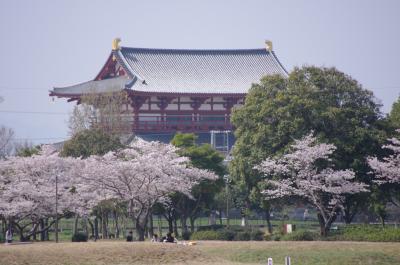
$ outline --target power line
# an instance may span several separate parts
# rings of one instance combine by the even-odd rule
[[[42,91],[40,92],[45,91],[44,88],[27,87],[14,87],[4,86],[0,86],[0,90],[29,90]],[[48,91],[48,88],[45,90]]]
[[[6,110],[0,110],[0,113],[20,114],[37,114],[54,115],[69,115],[69,113],[57,112],[51,112],[33,111],[24,111]]]
[[[49,92],[49,91],[48,87],[45,91],[45,88],[31,87],[14,87],[4,86],[0,86],[0,90],[14,91],[15,90],[30,90],[40,92],[45,92],[43,91]],[[396,85],[392,86],[388,86],[374,87],[363,86],[363,88],[367,89],[376,90],[395,89],[400,89],[400,85]]]
[[[15,138],[12,140],[16,141],[20,141],[37,140],[64,140],[68,138],[64,137],[44,137],[42,138]]]

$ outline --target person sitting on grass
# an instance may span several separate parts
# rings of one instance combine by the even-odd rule
[[[153,234],[153,236],[151,240],[151,242],[159,242],[159,239],[157,234]]]
[[[128,233],[126,241],[128,242],[132,242],[133,240],[133,232],[132,231],[128,231],[130,232]]]
[[[175,240],[175,239],[172,234],[171,232],[168,232],[166,237],[164,241],[164,242],[169,243],[176,243]]]

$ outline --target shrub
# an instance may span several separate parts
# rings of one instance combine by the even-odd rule
[[[240,227],[232,227],[228,229],[208,230],[200,230],[196,232],[191,235],[190,239],[195,240],[216,240],[233,241],[231,240],[238,241],[247,241],[251,240],[262,241],[264,235],[261,230],[252,230]]]
[[[280,241],[281,239],[281,235],[279,234],[273,234],[272,239],[274,241]]]
[[[216,225],[212,225],[202,226],[197,229],[197,231],[205,231],[214,230],[214,231],[223,229],[224,227],[223,225],[215,224]]]
[[[250,241],[251,239],[251,235],[250,231],[244,231],[236,233],[234,240],[237,241]]]
[[[328,240],[331,239],[347,241],[359,241],[380,242],[400,242],[400,229],[392,228],[389,227],[385,228],[368,225],[352,225],[344,227],[344,229],[329,237]]]
[[[4,234],[0,233],[0,243],[3,243],[4,241],[3,235]]]
[[[273,234],[272,234],[267,231],[263,234],[263,239],[266,241],[271,241],[273,237]]]
[[[250,236],[251,240],[257,241],[261,241],[264,240],[264,233],[260,230],[254,230],[250,232]]]
[[[236,233],[232,230],[229,230],[225,229],[220,231],[219,232],[220,240],[230,241],[234,240],[235,236]]]
[[[220,240],[220,232],[212,230],[207,230],[209,231],[197,231],[192,234],[190,238],[193,240]]]
[[[88,236],[84,233],[75,233],[72,237],[72,242],[87,242],[88,240]]]
[[[297,230],[299,231],[295,231],[292,233],[284,235],[281,239],[285,241],[312,241],[319,237],[317,233],[304,230]]]

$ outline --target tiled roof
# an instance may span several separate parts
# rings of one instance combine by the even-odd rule
[[[280,74],[286,77],[287,73],[273,52],[262,49],[224,50],[196,50],[162,49],[134,48],[123,47],[119,50],[113,51],[116,58],[128,73],[129,79],[121,77],[96,81],[91,81],[65,88],[54,88],[53,94],[78,94],[93,91],[99,92],[108,91],[115,91],[126,87],[135,91],[170,93],[208,93],[241,94],[247,93],[252,83],[257,83],[264,75]]]
[[[102,93],[119,91],[125,88],[126,84],[130,80],[126,77],[121,75],[121,77],[106,79],[98,81],[90,81],[71,86],[65,87],[54,87],[53,93],[61,95],[61,94],[68,95],[76,95],[92,93]]]
[[[118,54],[121,57],[126,61],[133,75],[137,76],[138,80],[134,83],[131,89],[139,91],[152,92],[195,93],[247,93],[252,83],[258,82],[260,78],[266,75],[276,74],[287,75],[285,70],[280,63],[274,53],[263,49],[235,50],[184,50],[162,49],[128,48],[122,47]]]

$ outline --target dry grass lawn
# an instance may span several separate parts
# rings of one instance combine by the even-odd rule
[[[289,254],[292,258],[292,264],[296,265],[305,264],[309,265],[318,264],[336,265],[355,264],[365,265],[388,264],[400,264],[400,243],[372,243],[350,242],[227,242],[201,241],[195,246],[142,242],[131,243],[118,241],[97,242],[84,243],[38,243],[23,245],[0,246],[0,265],[106,265],[110,264],[117,265],[140,264],[264,264],[269,256],[273,257],[275,265],[284,264],[284,257]]]

